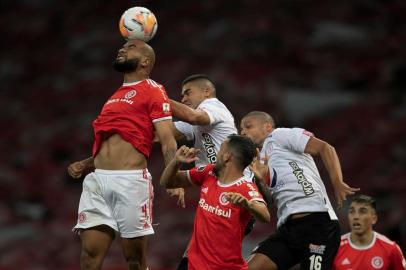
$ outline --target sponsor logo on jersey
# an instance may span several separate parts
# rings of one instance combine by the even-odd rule
[[[297,179],[299,184],[301,185],[304,192],[306,196],[308,196],[314,193],[314,190],[311,183],[308,181],[304,174],[302,169],[300,168],[296,162],[292,161],[288,163],[292,168],[293,169],[293,173]]]
[[[382,268],[384,264],[383,260],[380,256],[376,256],[372,258],[371,263],[372,267],[376,269],[380,269]]]
[[[168,113],[170,110],[170,104],[168,103],[164,103],[162,104],[163,108],[163,111],[164,113]]]
[[[228,199],[227,198],[227,194],[228,193],[224,192],[220,194],[219,199],[220,204],[224,205],[228,205],[229,203]]]
[[[201,198],[200,198],[199,202],[199,206],[204,210],[210,213],[212,213],[218,216],[224,217],[227,218],[231,218],[231,209],[225,210],[220,208],[218,205],[214,206],[210,205],[207,203],[206,203],[205,199]]]
[[[309,244],[309,249],[310,253],[314,253],[318,254],[323,255],[326,248],[326,246],[325,245],[321,245]]]
[[[135,90],[130,90],[132,91],[128,91],[125,95],[124,98],[126,99],[130,99],[134,97],[137,93]]]
[[[207,156],[208,159],[211,164],[215,164],[217,160],[216,152],[215,150],[215,146],[213,142],[213,140],[210,134],[206,133],[202,133],[202,137],[204,141],[203,140],[203,145],[205,149]]]

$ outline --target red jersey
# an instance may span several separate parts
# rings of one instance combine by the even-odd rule
[[[256,200],[265,203],[262,197],[259,193],[255,185],[241,178],[229,184],[221,184],[213,173],[214,164],[210,164],[187,171],[190,181],[194,184],[200,186],[201,190],[199,203],[197,207],[193,233],[188,253],[188,270],[200,270],[204,269],[217,270],[246,270],[248,267],[242,256],[242,243],[244,235],[244,230],[251,216],[247,209],[231,204],[224,195],[228,192],[240,193],[249,200]]]
[[[93,146],[93,156],[95,157],[99,152],[102,141],[102,133],[112,134],[118,134],[126,141],[132,144],[136,149],[147,157],[149,156],[152,147],[152,143],[154,136],[154,130],[153,123],[164,120],[170,120],[172,117],[169,100],[163,86],[150,79],[147,79],[132,83],[124,83],[108,100],[104,105],[100,114],[93,123],[94,133],[95,138]]]
[[[397,244],[386,237],[374,231],[374,237],[372,242],[369,246],[361,247],[355,246],[351,241],[349,232],[341,237],[341,241],[339,249],[334,261],[333,269],[338,270],[356,270],[360,269],[365,270],[377,270],[375,269],[385,270],[389,269],[394,270],[402,270],[406,269],[406,264],[402,252]]]

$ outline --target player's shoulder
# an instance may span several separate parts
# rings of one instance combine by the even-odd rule
[[[350,233],[345,233],[347,234],[343,234],[341,237],[340,246],[342,246],[349,245],[350,237]]]
[[[376,241],[378,241],[383,244],[383,245],[392,247],[396,247],[396,245],[397,245],[395,241],[390,240],[389,238],[384,235],[377,232],[375,232]]]

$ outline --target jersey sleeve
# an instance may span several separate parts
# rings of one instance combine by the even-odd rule
[[[301,128],[277,128],[273,134],[275,142],[279,144],[281,146],[287,149],[301,153],[303,153],[310,138],[315,136],[312,133]]]
[[[389,269],[396,270],[405,270],[406,268],[406,262],[402,252],[400,248],[397,244],[395,244],[391,256],[391,263],[390,261],[391,268]]]
[[[181,121],[176,121],[175,123],[174,121],[175,128],[180,132],[186,137],[186,139],[190,141],[194,139],[194,137],[193,126],[188,123]]]
[[[210,103],[206,102],[205,102],[198,107],[197,110],[203,111],[207,113],[210,119],[210,125],[216,124],[223,121],[223,111],[218,107]]]
[[[147,80],[150,85],[150,98],[148,106],[148,112],[151,119],[153,123],[165,120],[172,120],[172,113],[169,100],[163,86],[151,80]]]
[[[213,164],[208,164],[210,165],[203,166],[199,166],[187,171],[187,175],[189,179],[190,182],[198,186],[201,186],[207,178],[207,177],[212,170],[213,170],[214,166]]]
[[[258,187],[253,183],[247,182],[243,182],[239,187],[238,192],[242,195],[248,199],[248,201],[258,201],[263,203],[266,204],[262,196],[258,190]]]

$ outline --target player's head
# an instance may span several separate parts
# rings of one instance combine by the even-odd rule
[[[194,74],[184,79],[182,83],[181,102],[186,105],[194,109],[196,109],[202,101],[208,98],[212,98],[216,96],[216,92],[214,84],[210,78],[206,75],[202,74]]]
[[[241,130],[241,134],[250,138],[257,146],[261,146],[268,135],[275,127],[275,123],[272,117],[267,113],[259,111],[252,111],[244,116],[241,121],[240,126]]]
[[[256,155],[256,147],[252,141],[247,137],[235,134],[231,135],[223,142],[217,155],[217,161],[215,167],[215,171],[218,173],[223,169],[230,163],[231,163],[242,171],[251,163],[253,159]]]
[[[122,73],[141,72],[146,76],[148,76],[152,70],[155,62],[155,54],[153,48],[143,41],[134,39],[127,41],[119,51],[117,56],[113,63],[114,69]]]
[[[376,224],[377,220],[376,208],[376,204],[375,200],[371,197],[366,195],[359,194],[353,198],[349,207],[348,216],[349,225],[351,229],[351,232],[360,235],[362,235],[372,230],[373,225]]]

